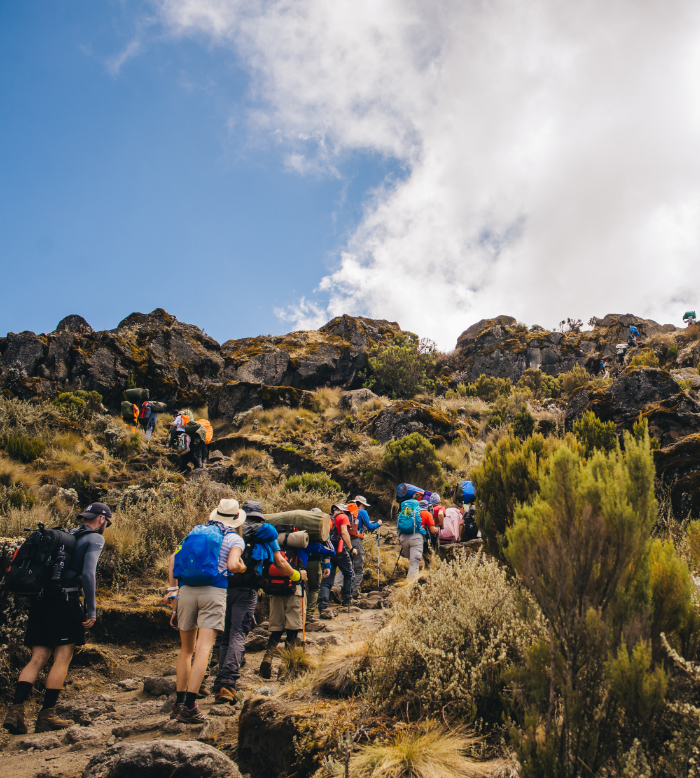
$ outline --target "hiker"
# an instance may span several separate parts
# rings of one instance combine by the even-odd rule
[[[286,647],[302,646],[298,636],[303,627],[305,606],[305,584],[307,577],[305,567],[310,557],[304,549],[285,546],[280,553],[287,564],[295,573],[290,576],[287,570],[274,562],[265,566],[263,571],[264,589],[270,596],[270,607],[268,628],[270,632],[266,651],[259,669],[260,676],[268,680],[271,676],[273,657],[286,631]]]
[[[306,565],[307,577],[307,604],[305,616],[305,620],[307,624],[316,622],[316,618],[314,615],[317,605],[322,579],[329,576],[330,564],[327,569],[322,567],[322,560],[321,556],[313,555],[309,559]],[[325,545],[329,550],[330,555],[335,552],[331,542],[327,540]],[[316,507],[311,510],[316,513],[324,513],[320,508]],[[330,562],[329,556],[327,560],[329,564]],[[317,544],[309,544],[312,546]]]
[[[460,537],[461,541],[466,542],[479,538],[479,530],[475,522],[475,508],[474,504],[466,506],[463,517]]]
[[[423,555],[423,546],[428,530],[432,527],[437,531],[434,521],[429,512],[422,509],[417,500],[407,500],[402,503],[397,522],[397,526],[401,550],[400,555],[409,560],[409,568],[406,580],[410,580],[418,575],[421,559]]]
[[[39,597],[30,604],[24,644],[31,649],[32,657],[20,673],[13,700],[2,726],[13,734],[26,734],[28,730],[24,720],[24,702],[28,697],[39,674],[46,665],[53,651],[53,663],[46,679],[44,700],[35,725],[35,733],[64,729],[73,725],[73,721],[61,719],[56,714],[56,703],[63,687],[75,647],[84,645],[86,641],[85,631],[93,626],[96,620],[96,568],[104,543],[103,532],[111,523],[112,515],[110,507],[96,501],[77,517],[83,524],[70,532],[77,537],[75,548],[56,589],[45,588]]]
[[[440,523],[439,538],[441,543],[446,544],[460,542],[464,520],[463,511],[458,507],[451,507],[443,510],[443,515]]]
[[[352,502],[348,503],[350,522],[348,529],[348,533],[351,539],[352,548],[355,553],[352,559],[354,578],[352,594],[353,600],[358,597],[364,574],[365,552],[363,540],[365,531],[376,531],[382,524],[381,519],[375,523],[371,522],[366,508],[370,507],[364,496],[358,495]],[[332,592],[339,596],[341,591],[343,575],[339,570],[335,577]]]
[[[154,409],[150,401],[144,401],[141,406],[141,410],[138,417],[139,426],[144,430],[146,439],[150,440],[155,429],[158,415]]]
[[[629,331],[628,346],[637,346],[639,337],[639,329],[635,326],[629,326]]]
[[[421,500],[419,503],[421,520],[422,526],[426,531],[423,537],[423,557],[426,569],[430,567],[432,563],[432,556],[436,545],[440,527],[436,522],[433,515],[431,503],[427,500]]]
[[[169,573],[170,583],[164,600],[172,606],[171,625],[180,632],[181,647],[177,665],[176,698],[170,717],[186,724],[201,724],[207,719],[199,710],[196,703],[217,633],[225,628],[227,593],[227,582],[230,575],[245,572],[245,565],[241,559],[245,546],[244,540],[235,530],[246,521],[246,515],[236,499],[221,499],[205,524],[196,526],[170,558]]]
[[[245,500],[241,510],[245,512],[245,521],[240,528],[245,550],[242,556],[243,569],[228,578],[225,623],[219,651],[219,659],[214,689],[217,702],[234,702],[236,686],[245,655],[245,639],[254,625],[254,614],[258,598],[258,591],[263,584],[262,575],[264,562],[272,562],[286,575],[298,582],[301,578],[284,559],[279,546],[277,530],[263,518],[261,502]]]
[[[348,529],[350,523],[348,506],[341,503],[331,506],[331,528],[330,539],[336,551],[328,563],[329,576],[324,578],[321,584],[318,600],[319,615],[321,619],[328,620],[333,618],[332,614],[327,611],[331,585],[338,569],[343,573],[343,584],[341,597],[343,605],[351,605],[354,573],[351,557],[351,551],[356,555],[356,550],[352,548],[351,540]]]
[[[168,446],[171,447],[177,448],[177,440],[179,436],[185,434],[185,426],[190,420],[183,410],[179,410],[176,416],[169,425],[171,427]]]

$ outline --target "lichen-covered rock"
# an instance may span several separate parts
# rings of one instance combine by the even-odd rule
[[[377,395],[369,389],[364,388],[343,392],[341,395],[337,406],[341,409],[349,409],[356,405],[358,405],[369,400],[377,399]]]
[[[282,774],[293,775],[312,775],[324,746],[325,738],[317,731],[318,719],[311,710],[307,713],[299,713],[299,707],[289,706],[275,699],[258,697],[245,700],[239,720],[238,755],[238,766],[243,773],[250,773],[251,778],[265,778]]]
[[[282,405],[286,405],[290,407],[309,407],[313,401],[313,393],[288,386],[270,386],[263,384],[235,381],[222,384],[211,384],[207,394],[209,418],[214,419],[222,418],[227,420],[240,419],[242,414],[259,406],[266,408]]]
[[[603,421],[614,421],[619,430],[625,429],[630,430],[641,415],[648,420],[650,434],[659,440],[662,446],[666,446],[682,437],[700,431],[700,404],[683,391],[669,372],[655,368],[628,368],[608,386],[602,389],[583,387],[575,391],[571,396],[565,418],[565,428],[570,431],[574,422],[586,411],[591,409]]]
[[[448,413],[439,409],[413,401],[404,401],[393,404],[381,411],[371,419],[369,425],[372,437],[382,443],[393,439],[397,439],[414,432],[419,433],[438,445],[454,440],[462,430],[466,435],[475,431],[465,422],[459,421]]]
[[[169,778],[176,776],[180,778],[240,778],[240,774],[234,762],[212,746],[194,741],[166,740],[157,740],[144,742],[117,744],[92,757],[83,773],[83,778]]]
[[[693,434],[680,439],[668,446],[654,452],[654,458],[657,475],[664,483],[670,487],[672,504],[676,515],[685,518],[690,511],[694,517],[700,516],[700,434]]]

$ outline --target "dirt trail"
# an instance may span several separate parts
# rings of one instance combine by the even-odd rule
[[[78,778],[93,755],[118,742],[165,739],[200,740],[215,746],[235,759],[236,727],[243,701],[234,706],[215,705],[214,695],[200,701],[200,708],[209,715],[209,724],[190,726],[169,721],[171,701],[166,694],[154,695],[144,690],[144,678],[159,678],[154,686],[174,684],[174,668],[178,653],[177,634],[165,630],[161,641],[152,643],[142,650],[135,646],[124,647],[108,643],[90,644],[77,654],[59,703],[59,714],[77,721],[70,729],[53,733],[33,734],[34,723],[43,695],[35,691],[26,706],[29,735],[12,736],[0,729],[0,774],[17,778]],[[360,596],[363,608],[334,606],[335,620],[314,622],[307,632],[307,649],[311,656],[319,657],[325,646],[348,644],[365,638],[379,627],[384,614],[379,604],[378,592]],[[264,621],[249,635],[246,661],[238,687],[246,698],[255,695],[277,696],[285,685],[277,677],[279,659],[274,662],[272,680],[263,680],[257,673],[263,655],[266,631]],[[0,710],[4,719],[6,704]]]

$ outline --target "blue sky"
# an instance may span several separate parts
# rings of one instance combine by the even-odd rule
[[[375,154],[350,154],[344,158],[340,175],[300,175],[285,168],[283,154],[273,143],[253,144],[245,122],[236,120],[255,106],[249,95],[249,78],[230,49],[165,35],[154,26],[142,51],[114,72],[113,61],[128,45],[147,10],[140,4],[86,0],[11,0],[0,5],[0,251],[5,293],[0,313],[0,331],[52,331],[63,316],[79,312],[97,329],[111,328],[132,311],[147,312],[161,306],[185,322],[197,324],[218,340],[290,330],[274,313],[311,291],[334,261],[339,246],[360,217],[363,193],[380,183],[388,169],[386,160]]]
[[[630,313],[680,325],[683,311],[700,307],[700,86],[700,5],[694,0],[668,0],[663,4],[600,0],[576,4],[550,0],[158,0],[7,0],[0,4],[0,257],[6,293],[0,312],[0,331],[50,331],[65,314],[80,313],[96,328],[113,327],[129,313],[163,307],[183,321],[198,325],[219,340],[318,326],[342,312],[392,320],[449,350],[463,330],[481,318],[507,313],[526,323],[554,327],[563,319]]]

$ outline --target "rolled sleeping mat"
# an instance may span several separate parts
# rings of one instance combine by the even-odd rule
[[[414,499],[416,493],[424,494],[425,490],[412,484],[402,483],[397,486],[396,492],[398,501],[401,502],[407,499]]]
[[[283,547],[306,549],[310,541],[308,532],[298,530],[294,532],[281,533],[278,538],[279,545]]]
[[[329,515],[312,511],[298,510],[269,514],[263,514],[265,520],[276,527],[279,525],[290,525],[307,532],[309,537],[310,542],[320,541],[324,542],[329,538],[331,520]]]
[[[455,491],[455,501],[464,505],[468,505],[475,502],[476,492],[474,484],[469,480],[463,481],[458,484]]]
[[[152,411],[156,413],[163,413],[167,411],[167,404],[163,402],[153,401],[151,403]]]
[[[132,389],[127,389],[125,392],[126,401],[127,400],[136,404],[139,405],[149,399],[149,389],[134,388]]]
[[[121,404],[121,414],[124,419],[130,421],[135,419],[133,403],[125,400]]]

